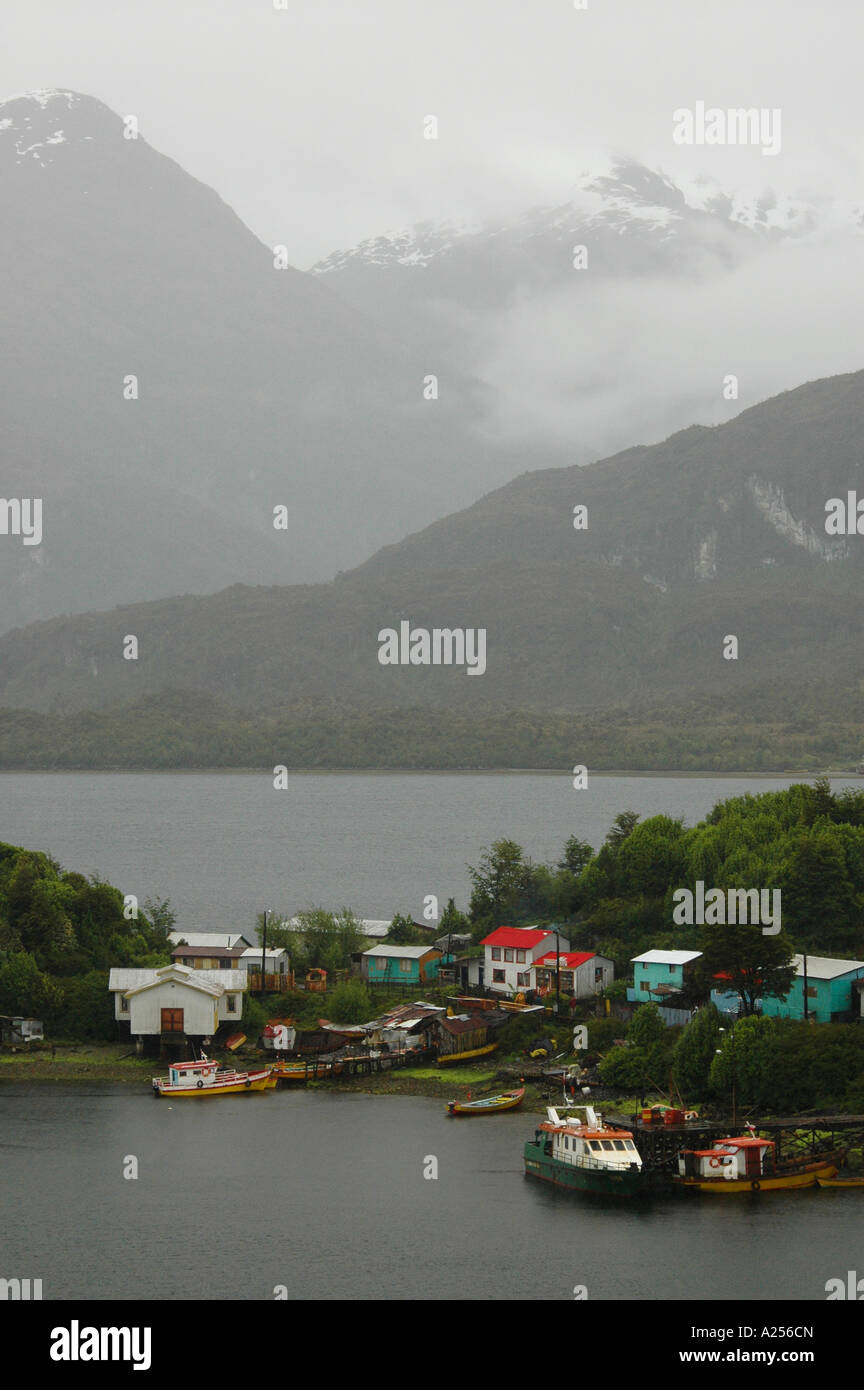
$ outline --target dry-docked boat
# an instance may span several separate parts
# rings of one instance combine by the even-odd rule
[[[203,1056],[198,1061],[182,1062],[170,1065],[168,1077],[152,1077],[152,1088],[157,1095],[174,1097],[187,1096],[212,1096],[273,1089],[276,1085],[276,1075],[271,1067],[255,1072],[219,1071],[218,1063]]]
[[[838,1154],[826,1154],[808,1161],[777,1163],[775,1143],[752,1134],[721,1139],[710,1149],[680,1151],[678,1160],[679,1174],[675,1181],[681,1187],[723,1195],[745,1192],[810,1187],[821,1181],[836,1178]]]
[[[642,1161],[630,1131],[608,1126],[590,1105],[570,1107],[561,1113],[554,1107],[547,1107],[547,1121],[541,1124],[533,1140],[524,1145],[525,1174],[550,1182],[559,1187],[614,1196],[636,1196],[644,1187]]]
[[[455,1100],[448,1102],[446,1112],[450,1115],[474,1115],[496,1113],[507,1111],[517,1108],[523,1099],[526,1088],[523,1087],[497,1095],[480,1099],[463,1101]]]

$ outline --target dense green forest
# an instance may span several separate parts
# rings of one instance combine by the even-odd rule
[[[113,1036],[113,1001],[107,990],[109,967],[163,965],[171,959],[167,936],[175,920],[167,903],[146,901],[141,909],[126,903],[119,890],[97,878],[66,871],[49,854],[0,843],[0,1013],[39,1017],[60,1035],[83,1037]]]
[[[593,770],[818,772],[828,769],[855,769],[864,749],[864,690],[814,683],[795,686],[770,684],[722,696],[702,695],[677,703],[655,703],[638,708],[608,707],[596,712],[540,711],[493,706],[451,711],[422,708],[375,708],[346,701],[304,701],[269,712],[234,709],[210,697],[188,692],[170,692],[96,711],[42,714],[20,709],[0,709],[0,769],[262,768],[319,769],[471,769],[486,768],[567,769],[579,763]]]
[[[712,968],[718,965],[716,942],[722,942],[722,952],[750,950],[749,939],[724,928],[673,925],[673,894],[677,888],[693,888],[698,880],[713,888],[780,889],[782,894],[782,932],[767,938],[756,928],[758,952],[764,960],[775,945],[825,955],[864,958],[864,791],[848,788],[833,795],[826,779],[797,784],[784,790],[719,801],[707,817],[692,827],[662,814],[642,821],[632,812],[619,813],[600,851],[571,836],[557,865],[533,865],[518,845],[506,839],[495,843],[471,872],[473,887],[469,916],[478,937],[500,923],[557,922],[568,925],[572,944],[591,948],[616,960],[616,974],[630,974],[630,958],[653,946],[704,950]]]

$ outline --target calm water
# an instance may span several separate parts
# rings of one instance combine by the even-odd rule
[[[265,774],[1,774],[0,779],[0,841],[48,850],[68,868],[100,875],[137,898],[169,897],[184,930],[254,929],[255,914],[267,907],[287,914],[312,905],[351,906],[361,917],[389,919],[398,911],[420,918],[425,894],[438,894],[442,908],[450,895],[464,908],[470,892],[466,863],[476,864],[485,846],[504,836],[518,841],[535,860],[556,860],[571,833],[599,847],[616,813],[631,808],[644,817],[661,812],[695,823],[722,797],[781,788],[794,779],[635,777],[591,777],[589,790],[575,791],[567,775],[417,775],[305,774],[292,777],[288,790],[276,791]]]
[[[861,1267],[860,1196],[854,1193],[808,1191],[752,1200],[666,1199],[645,1210],[556,1193],[522,1176],[521,1145],[533,1132],[533,1116],[512,1114],[470,1122],[448,1120],[439,1101],[283,1090],[211,1103],[175,1102],[92,1087],[0,1091],[0,1274],[43,1279],[44,1299],[272,1299],[275,1285],[286,1285],[290,1299],[572,1299],[574,1286],[586,1285],[589,1299],[682,1300],[696,1298],[824,1300],[826,1280]],[[123,1179],[123,1164],[129,1154],[139,1158],[139,1180]],[[433,1154],[438,1160],[438,1180],[423,1179],[424,1161]]]
[[[198,1105],[167,1102],[113,1087],[23,1088],[0,1088],[0,1276],[42,1278],[45,1298],[270,1299],[279,1284],[295,1299],[571,1299],[575,1285],[586,1285],[590,1299],[824,1299],[825,1281],[861,1267],[861,1203],[856,1193],[804,1191],[755,1202],[663,1201],[638,1211],[552,1192],[522,1176],[522,1144],[534,1131],[530,1115],[491,1116],[473,1123],[447,1121],[441,1101],[286,1090]],[[619,810],[680,815],[692,824],[721,797],[787,785],[782,780],[594,777],[589,791],[575,792],[567,776],[302,775],[280,793],[261,775],[5,775],[0,776],[0,840],[49,850],[69,868],[100,874],[127,892],[171,897],[181,928],[252,928],[257,909],[349,904],[369,918],[420,912],[425,892],[467,901],[466,867],[495,838],[514,837],[536,859],[555,859],[569,833],[599,844]],[[138,1181],[121,1177],[127,1154],[139,1159]],[[427,1155],[438,1158],[438,1180],[423,1180]]]

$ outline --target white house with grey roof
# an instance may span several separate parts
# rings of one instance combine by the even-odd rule
[[[128,1026],[129,1034],[140,1043],[146,1038],[159,1038],[162,1042],[209,1041],[224,1021],[239,1023],[248,979],[245,969],[217,970],[194,969],[177,963],[162,967],[114,968],[109,973],[109,990],[114,996],[116,1021]]]

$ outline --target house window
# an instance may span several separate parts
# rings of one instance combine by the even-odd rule
[[[517,986],[522,987],[526,987],[530,985],[530,972],[517,972]]]
[[[603,967],[595,967],[594,974],[594,979],[595,983],[602,983],[603,977]]]
[[[231,962],[230,958],[220,958],[219,963],[219,969],[231,969]]]
[[[492,973],[493,982],[498,983],[505,983],[505,971],[502,969],[495,969]]]
[[[236,996],[227,996],[226,1002],[228,1011],[232,1012],[236,1011]]]
[[[491,947],[491,957],[493,961],[501,961],[501,948],[497,947]]]
[[[650,983],[647,979],[640,982],[640,988],[642,992],[648,992],[650,987]]]
[[[515,959],[517,964],[524,964],[526,959],[526,954],[524,950],[517,950]]]
[[[411,973],[413,962],[409,959],[403,957],[400,961],[400,970],[404,973]]]
[[[376,968],[381,971],[386,971],[387,967],[387,958],[376,958],[375,963]]]
[[[808,986],[806,993],[808,998],[817,998],[818,994],[817,987],[813,986]]]
[[[504,961],[512,963],[513,961],[513,950],[510,948],[504,948]]]
[[[121,997],[120,1004],[120,1013],[129,1013],[129,1001],[126,997]]]
[[[671,963],[668,967],[668,969],[670,974],[674,973],[675,966]]]

